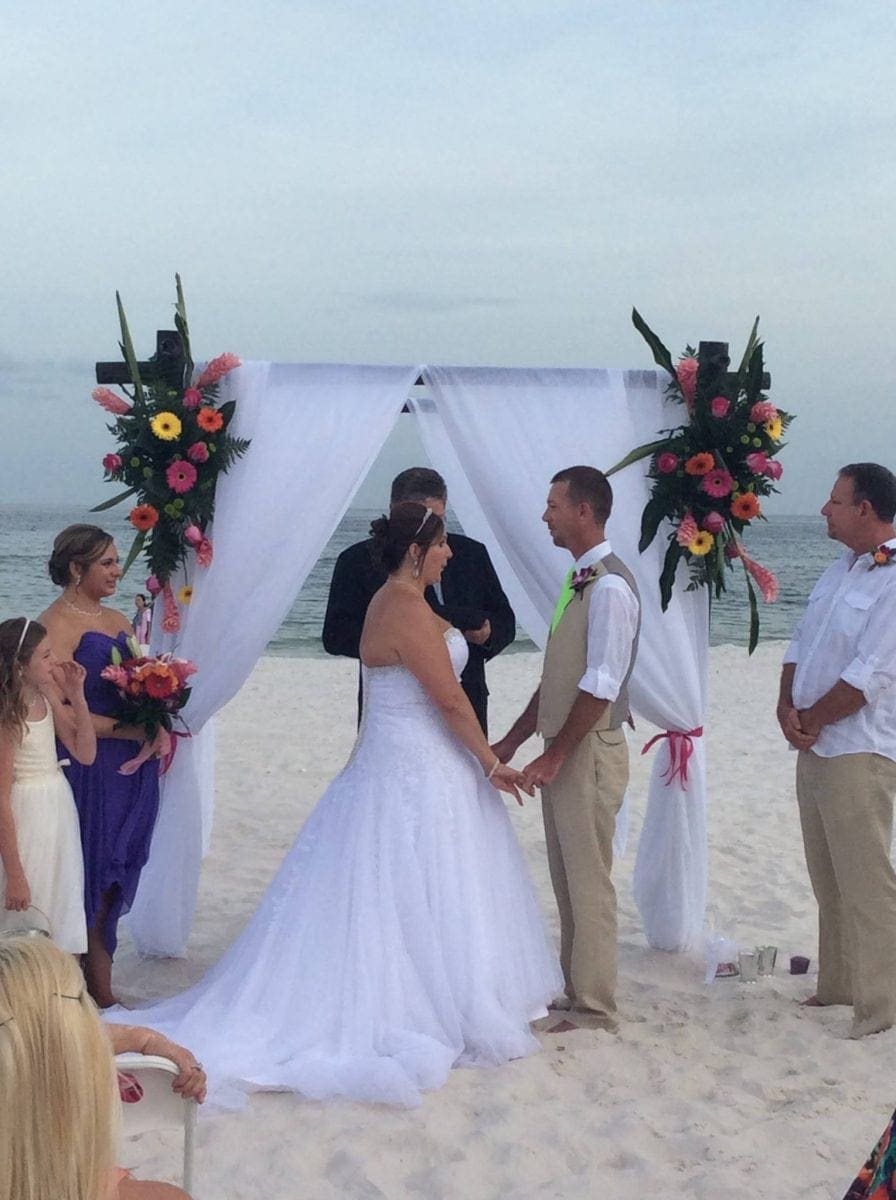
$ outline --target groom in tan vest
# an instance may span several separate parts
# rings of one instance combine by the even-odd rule
[[[523,770],[527,781],[542,789],[543,816],[551,876],[561,918],[561,959],[566,995],[551,1006],[568,1014],[549,1030],[557,1033],[580,1027],[616,1030],[617,921],[615,892],[611,878],[613,833],[628,781],[628,749],[622,725],[629,717],[628,684],[637,651],[641,607],[633,575],[613,552],[603,530],[612,508],[612,490],[605,476],[595,468],[575,465],[554,475],[543,516],[555,544],[570,551],[575,561],[565,580],[551,624],[540,686],[508,734],[492,748],[503,763],[510,760],[527,737],[538,731],[545,739],[545,751]]]

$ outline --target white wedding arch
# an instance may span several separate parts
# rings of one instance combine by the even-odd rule
[[[446,478],[452,507],[469,535],[486,543],[520,623],[541,647],[569,556],[552,545],[540,520],[549,479],[560,468],[581,462],[607,469],[634,448],[680,422],[679,407],[665,400],[666,377],[652,371],[278,364],[249,361],[222,382],[222,399],[238,402],[230,432],[252,440],[250,451],[217,481],[213,566],[194,573],[194,593],[177,640],[178,652],[200,666],[185,716],[194,736],[183,742],[163,783],[160,815],[129,923],[141,954],[182,956],[193,918],[201,860],[211,822],[214,779],[213,714],[236,694],[272,638],[407,403],[433,466]],[[637,577],[644,606],[640,650],[630,690],[634,712],[664,730],[685,733],[701,729],[705,715],[708,642],[708,594],[678,587],[666,612],[660,610],[658,580],[666,539],[659,535],[642,556],[637,550],[641,513],[650,493],[643,463],[613,476],[615,503],[607,534]],[[678,776],[667,783],[675,740],[663,738],[657,748],[635,868],[634,891],[648,941],[655,948],[679,950],[693,946],[702,931],[706,890],[706,772],[703,739],[695,734],[686,789]],[[409,398],[418,376],[423,378],[426,394]],[[171,649],[164,635],[154,637],[154,649]]]

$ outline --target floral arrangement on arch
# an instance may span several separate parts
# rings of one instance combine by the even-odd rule
[[[632,321],[651,349],[656,363],[670,375],[666,396],[683,405],[688,418],[656,441],[637,448],[612,468],[608,475],[640,459],[650,457],[651,496],[643,512],[639,548],[642,553],[653,541],[664,519],[672,524],[659,583],[663,611],[669,604],[679,562],[684,560],[690,571],[689,591],[707,585],[718,598],[726,589],[726,574],[738,559],[744,568],[750,607],[749,653],[758,643],[759,617],[754,581],[767,603],[776,600],[779,587],[773,574],[747,554],[740,536],[755,519],[763,519],[762,498],[772,493],[784,470],[776,456],[783,446],[782,437],[793,417],[772,404],[762,389],[764,373],[763,354],[756,318],[738,371],[730,376],[716,363],[701,364],[694,349],[688,345],[676,364],[665,346],[633,308]]]
[[[152,358],[141,374],[120,296],[116,293],[121,333],[121,350],[132,380],[131,388],[122,387],[123,396],[105,386],[93,390],[93,399],[115,419],[108,427],[119,443],[116,452],[105,454],[102,463],[107,481],[123,482],[127,489],[91,510],[98,513],[132,497],[137,501],[127,517],[136,532],[123,569],[124,574],[143,551],[151,571],[145,587],[155,597],[162,594],[162,629],[170,634],[180,630],[179,605],[189,604],[193,586],[186,582],[175,597],[170,581],[177,568],[188,560],[189,550],[194,550],[196,566],[206,569],[213,560],[213,545],[207,531],[214,514],[216,479],[249,449],[249,440],[232,437],[227,431],[235,412],[235,402],[219,403],[220,380],[241,363],[237,355],[226,353],[210,361],[195,380],[181,279],[176,275],[175,325],[182,341],[184,356],[183,378],[172,378],[169,365]]]

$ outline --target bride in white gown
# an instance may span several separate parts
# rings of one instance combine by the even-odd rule
[[[245,930],[197,986],[140,1012],[109,1010],[108,1019],[148,1024],[192,1048],[206,1066],[212,1103],[232,1106],[253,1089],[291,1090],[311,1099],[341,1097],[411,1106],[420,1102],[420,1091],[439,1087],[455,1065],[497,1065],[539,1049],[529,1025],[561,987],[560,972],[499,789],[519,799],[520,773],[496,762],[458,680],[467,656],[466,639],[432,613],[423,596],[450,558],[442,519],[419,504],[407,502],[373,524],[373,533],[390,578],[371,602],[361,641],[365,711],[354,751],[309,817]]]

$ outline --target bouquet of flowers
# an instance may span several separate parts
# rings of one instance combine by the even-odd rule
[[[176,600],[168,580],[193,549],[197,565],[203,569],[212,563],[213,546],[207,531],[213,516],[217,478],[248,450],[249,440],[232,437],[227,431],[235,411],[234,401],[219,403],[220,380],[241,363],[237,356],[226,352],[210,362],[195,379],[181,279],[176,275],[177,297],[174,320],[184,349],[183,371],[179,378],[172,378],[169,365],[152,358],[141,376],[120,296],[116,293],[121,331],[121,348],[133,385],[123,396],[105,386],[93,390],[93,399],[115,418],[108,428],[118,441],[117,449],[102,458],[106,480],[127,484],[126,490],[92,509],[97,513],[131,497],[137,501],[127,517],[137,532],[123,567],[124,574],[143,550],[151,572],[146,588],[163,599],[162,630],[176,633],[181,626],[177,604],[189,604],[193,589],[188,585],[180,589]]]
[[[726,589],[726,571],[739,559],[744,569],[750,605],[749,652],[757,645],[759,622],[754,580],[766,602],[777,599],[778,586],[774,575],[748,555],[739,537],[755,518],[763,519],[761,498],[774,492],[784,470],[775,457],[783,446],[782,437],[793,416],[778,409],[762,391],[764,373],[762,344],[757,335],[758,317],[754,323],[738,372],[727,374],[727,360],[701,362],[690,345],[675,364],[670,353],[634,309],[633,322],[652,350],[654,359],[670,376],[666,396],[683,405],[688,418],[654,442],[637,448],[610,470],[608,475],[646,457],[650,459],[651,496],[643,512],[639,548],[642,552],[651,544],[664,520],[672,524],[659,583],[663,611],[668,606],[679,562],[684,560],[690,571],[689,591],[702,586],[712,588],[717,599]]]
[[[190,735],[176,732],[174,726],[176,721],[183,722],[179,714],[189,698],[191,690],[186,681],[198,670],[193,662],[166,654],[155,657],[141,656],[137,643],[129,637],[128,644],[132,657],[124,659],[118,647],[112,647],[111,664],[102,670],[101,676],[117,689],[121,701],[116,726],[136,725],[144,731],[146,740],[139,754],[118,768],[122,774],[131,775],[154,753],[159,752],[162,759],[161,774],[165,773],[173,758],[177,737]],[[162,736],[160,747],[155,746],[160,732]]]

